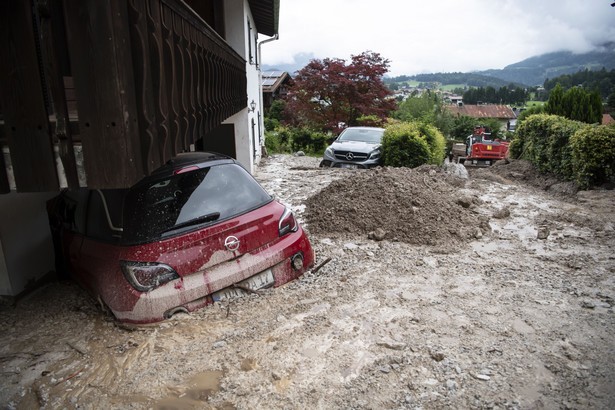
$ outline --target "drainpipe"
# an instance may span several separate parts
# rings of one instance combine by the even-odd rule
[[[262,44],[277,40],[279,39],[279,35],[277,32],[273,37],[259,42],[257,52],[258,52],[257,59],[257,67],[259,79],[259,106],[262,111],[263,108],[262,80],[261,62],[261,46]],[[261,139],[264,137],[264,117],[261,111],[259,109],[259,128],[259,145],[262,144],[261,147],[265,145]]]
[[[262,41],[258,43],[258,56],[259,58],[257,62],[257,68],[260,72],[261,68],[260,60],[261,52],[261,45],[268,42],[274,41],[279,39],[279,34],[277,33],[276,32],[275,36],[268,39]]]

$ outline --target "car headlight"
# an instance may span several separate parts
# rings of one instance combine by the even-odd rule
[[[147,262],[119,261],[123,273],[129,283],[137,290],[141,292],[148,292],[158,287],[163,284],[180,277],[170,266],[162,263]]]
[[[375,150],[370,153],[370,159],[378,159],[380,156],[380,152],[379,150]]]
[[[334,157],[334,153],[332,148],[330,147],[328,147],[325,151],[324,155],[326,156],[333,157]]]

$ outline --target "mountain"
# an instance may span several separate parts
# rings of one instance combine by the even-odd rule
[[[262,71],[283,71],[287,72],[292,76],[294,76],[296,71],[300,70],[308,64],[312,60],[316,58],[313,52],[308,53],[301,53],[294,55],[294,63],[272,65],[262,64]]]
[[[615,42],[607,42],[593,51],[585,53],[575,53],[568,51],[553,52],[531,57],[522,61],[509,65],[502,69],[493,69],[468,73],[445,73],[423,74],[411,76],[385,77],[385,83],[413,80],[424,82],[437,82],[441,84],[466,84],[473,87],[483,87],[490,85],[496,88],[513,83],[520,86],[528,86],[543,85],[547,78],[551,79],[564,74],[572,74],[587,69],[594,71],[600,70],[604,67],[608,71],[615,69]],[[313,53],[302,53],[294,57],[297,62],[290,64],[284,64],[273,66],[263,64],[263,70],[278,70],[288,72],[292,75],[310,62],[314,57]]]
[[[475,72],[477,74],[493,77],[509,82],[519,83],[529,85],[544,85],[544,79],[557,77],[564,74],[570,74],[587,69],[591,71],[601,70],[604,67],[608,71],[615,69],[615,42],[610,42],[604,44],[596,50],[591,52],[576,54],[569,51],[554,52],[532,57],[517,63],[509,65],[500,70],[494,69]]]
[[[447,85],[454,84],[465,85],[471,87],[483,87],[490,86],[497,88],[510,85],[511,81],[507,81],[491,76],[474,73],[466,73],[457,72],[453,73],[418,74],[414,76],[384,77],[384,83],[387,84],[399,82],[406,82],[409,80],[417,81],[420,83],[437,83],[441,85]],[[513,82],[517,86],[524,88],[526,84]]]

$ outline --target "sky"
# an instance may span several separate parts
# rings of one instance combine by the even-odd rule
[[[388,76],[410,75],[441,72],[466,72],[490,69],[499,69],[537,55],[557,51],[587,52],[608,41],[615,41],[615,7],[611,7],[611,0],[308,0],[280,0],[279,39],[262,45],[261,52],[262,63],[268,67],[285,64],[297,64],[300,69],[312,59],[339,58],[349,61],[351,55],[357,55],[369,50],[377,53],[390,61]],[[268,38],[260,36],[259,41]]]

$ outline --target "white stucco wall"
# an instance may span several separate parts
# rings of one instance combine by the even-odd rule
[[[254,172],[256,166],[261,160],[261,147],[264,143],[261,115],[261,102],[260,73],[256,64],[259,58],[257,45],[258,35],[247,0],[227,0],[225,4],[225,13],[226,41],[234,50],[246,60],[247,94],[247,101],[248,107],[224,121],[225,124],[235,124],[235,145],[237,158],[249,171]],[[255,105],[255,111],[250,109],[252,101]],[[254,59],[250,63],[250,53]],[[254,127],[251,126],[254,120]]]
[[[12,193],[0,195],[0,250],[2,254],[0,258],[0,295],[7,296],[15,296],[25,290],[27,282],[39,279],[46,274],[55,269],[55,259],[53,246],[46,208],[46,201],[57,194],[57,191],[52,193]]]

